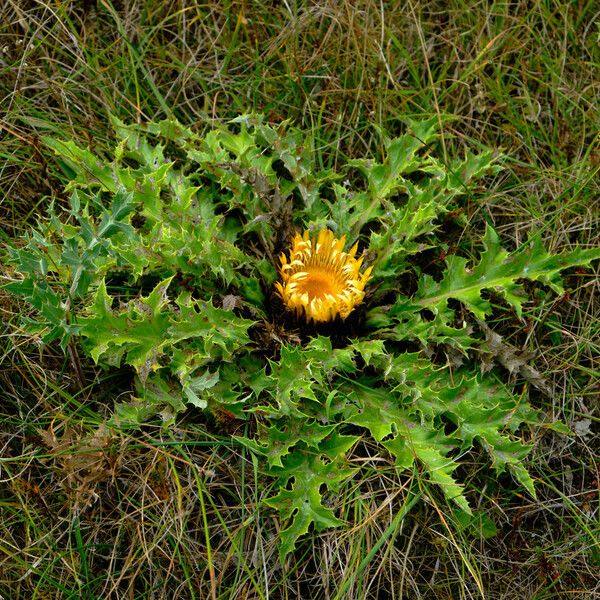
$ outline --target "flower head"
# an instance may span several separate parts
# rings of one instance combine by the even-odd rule
[[[296,234],[288,257],[283,253],[280,258],[282,283],[276,283],[276,288],[287,307],[299,316],[304,315],[308,321],[321,322],[331,321],[338,315],[344,320],[350,313],[364,298],[364,288],[370,277],[371,266],[361,273],[360,268],[364,258],[356,258],[358,243],[349,250],[344,252],[345,236],[336,240],[332,231],[325,229],[320,231],[316,239],[310,237],[310,231],[305,231],[304,235]]]

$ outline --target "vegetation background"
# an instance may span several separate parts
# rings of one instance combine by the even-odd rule
[[[598,524],[599,324],[598,273],[584,272],[564,296],[528,308],[523,321],[507,319],[493,325],[518,350],[535,356],[535,366],[556,390],[551,399],[533,396],[534,404],[571,426],[575,435],[535,434],[536,450],[527,458],[537,483],[538,499],[483,489],[479,531],[448,526],[450,508],[426,501],[405,520],[394,522],[393,489],[386,468],[375,469],[339,501],[349,527],[309,537],[284,565],[277,563],[277,519],[260,505],[268,484],[225,430],[229,425],[190,414],[171,432],[151,428],[129,435],[108,431],[101,426],[115,402],[118,376],[97,372],[92,365],[65,358],[57,347],[39,347],[18,327],[24,308],[0,290],[0,598],[9,599],[187,598],[254,599],[279,598],[600,599],[600,528]],[[541,231],[551,251],[598,243],[600,183],[598,5],[592,1],[437,2],[365,0],[278,1],[100,0],[3,0],[0,7],[0,244],[18,241],[52,198],[62,202],[64,179],[40,135],[74,139],[100,152],[111,145],[110,113],[129,123],[173,116],[198,130],[249,111],[264,112],[273,123],[288,119],[314,134],[317,159],[325,166],[343,165],[348,158],[380,155],[379,126],[394,135],[402,131],[401,117],[424,118],[436,115],[445,123],[438,154],[451,157],[486,145],[506,153],[505,170],[487,181],[484,201],[467,206],[466,240],[479,240],[486,220],[493,222],[507,247],[515,247],[533,231]],[[483,468],[474,454],[464,468],[474,475]]]

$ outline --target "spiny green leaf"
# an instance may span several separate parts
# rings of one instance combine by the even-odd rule
[[[449,168],[446,176],[447,180],[446,185],[449,190],[455,190],[458,194],[472,179],[481,177],[487,174],[492,170],[497,172],[499,168],[495,166],[491,169],[494,162],[499,158],[497,152],[492,150],[488,150],[478,154],[468,152],[465,159],[452,162]]]
[[[130,301],[124,309],[115,311],[111,308],[112,299],[107,292],[105,282],[101,281],[95,296],[94,303],[89,309],[89,316],[81,317],[78,322],[80,333],[87,341],[87,346],[94,361],[98,363],[101,358],[106,357],[108,363],[119,366],[124,354],[127,358],[127,362],[137,369],[143,382],[159,365],[159,359],[165,346],[169,343],[167,333],[170,323],[168,312],[161,309],[168,303],[167,290],[172,280],[172,277],[157,284],[148,296]]]
[[[540,423],[540,416],[530,406],[508,392],[500,383],[487,379],[455,373],[452,380],[447,370],[438,368],[416,354],[405,353],[394,357],[378,357],[375,364],[383,373],[386,380],[398,383],[390,389],[396,393],[384,396],[384,392],[366,392],[365,388],[357,387],[355,393],[370,401],[363,403],[362,414],[352,417],[352,422],[368,427],[375,438],[381,440],[402,425],[402,420],[411,415],[403,422],[411,438],[416,436],[417,441],[421,442],[422,431],[433,432],[440,418],[448,419],[455,424],[455,430],[445,440],[464,451],[472,447],[478,441],[489,453],[495,470],[500,473],[507,469],[511,470],[523,485],[534,495],[533,486],[521,463],[531,448],[510,436],[522,423]],[[414,429],[410,424],[416,422],[413,415],[418,415],[420,426]],[[398,406],[395,397],[404,400],[404,404]]]
[[[282,518],[291,522],[280,534],[279,556],[282,561],[293,550],[299,537],[308,532],[310,525],[314,523],[315,531],[321,531],[327,528],[340,526],[344,523],[335,516],[333,510],[323,505],[322,501],[321,486],[325,485],[329,489],[335,491],[341,483],[353,474],[354,470],[347,467],[342,457],[338,455],[335,459],[326,462],[319,453],[299,449],[284,457],[282,462],[283,466],[272,471],[278,479],[278,486],[281,491],[275,496],[265,501],[268,505],[278,510]],[[287,489],[291,480],[291,488]]]
[[[471,510],[463,493],[465,488],[455,480],[452,475],[458,464],[454,459],[447,456],[449,452],[455,449],[455,444],[440,431],[430,430],[410,421],[406,421],[393,439],[383,441],[382,445],[388,449],[395,457],[395,464],[402,469],[410,468],[416,459],[422,465],[431,481],[440,487],[447,500],[452,501],[468,514]]]
[[[298,409],[301,401],[308,406],[309,402],[319,403],[317,392],[321,393],[326,386],[326,382],[333,377],[334,372],[347,373],[352,373],[356,371],[356,366],[353,359],[355,353],[352,348],[333,349],[330,338],[324,336],[318,336],[310,341],[304,348],[297,346],[282,346],[279,361],[268,360],[271,371],[269,378],[272,397],[276,405],[278,413],[289,416],[305,416],[311,413]],[[269,410],[268,407],[259,406],[257,410]]]
[[[111,423],[116,426],[127,428],[140,426],[149,419],[160,413],[163,421],[170,421],[178,413],[185,409],[185,405],[181,391],[175,382],[155,372],[150,374],[144,381],[138,381],[137,390],[140,397],[134,397],[130,401],[117,404]]]
[[[243,438],[238,438],[239,441],[254,452],[267,458],[269,467],[284,467],[281,459],[289,454],[291,449],[300,444],[305,445],[310,448],[318,449],[321,441],[332,433],[335,427],[334,425],[322,425],[312,420],[308,421],[303,419],[290,419],[282,425],[264,426],[260,427],[258,439],[250,440]]]
[[[356,159],[349,161],[349,165],[358,168],[364,175],[367,180],[369,195],[373,198],[383,199],[388,197],[404,186],[405,181],[402,175],[414,171],[421,163],[421,159],[414,156],[416,151],[424,145],[424,141],[410,134],[406,134],[392,140],[386,140],[386,151],[387,155],[383,163],[378,163],[372,160]],[[375,215],[370,213],[367,218],[372,219]]]
[[[43,342],[47,344],[59,339],[61,348],[65,350],[72,335],[78,333],[78,326],[70,323],[71,310],[61,295],[56,292],[46,281],[33,277],[27,277],[20,281],[5,284],[2,288],[12,293],[23,297],[38,313],[37,318],[24,317],[24,323],[27,331],[35,335],[40,335]]]
[[[207,401],[199,395],[204,391],[214,387],[219,380],[219,371],[212,373],[208,369],[200,375],[193,377],[189,377],[185,380],[182,381],[183,391],[190,403],[199,408],[204,409],[207,405]]]
[[[363,340],[358,339],[350,341],[352,350],[361,356],[367,366],[369,366],[372,360],[381,357],[386,356],[386,352],[383,340]]]
[[[449,298],[454,298],[463,302],[475,315],[478,319],[484,320],[491,309],[490,303],[481,297],[481,290],[488,289],[499,291],[520,317],[525,293],[518,280],[524,278],[545,283],[559,293],[563,291],[559,272],[567,268],[589,264],[592,260],[600,258],[600,248],[584,250],[578,249],[563,254],[551,255],[544,249],[539,236],[535,236],[531,241],[512,254],[501,248],[497,233],[488,225],[484,240],[485,250],[477,264],[468,269],[466,259],[453,255],[446,259],[448,269],[441,281],[437,282],[428,276],[424,277],[418,292],[415,297],[415,303],[420,306],[443,311]]]
[[[301,348],[282,346],[281,355],[279,362],[269,361],[271,371],[270,380],[274,389],[273,398],[276,403],[278,411],[283,415],[292,416],[301,416],[305,414],[298,408],[298,402],[303,399],[317,401],[314,389],[315,384],[323,381],[323,371],[321,365],[317,362],[311,361],[310,357],[306,357]]]
[[[445,496],[466,511],[470,510],[467,502],[463,495],[463,487],[453,479],[452,474],[458,465],[455,460],[447,457],[448,453],[458,447],[457,442],[430,424],[423,423],[413,416],[410,409],[402,406],[397,398],[388,391],[376,389],[369,390],[361,385],[353,390],[353,396],[357,401],[358,409],[347,419],[353,424],[367,428],[373,437],[395,456],[395,464],[401,469],[410,469],[416,461],[424,468],[430,480],[440,486]]]
[[[174,343],[186,340],[191,341],[196,352],[202,358],[207,358],[229,360],[237,350],[249,343],[248,329],[252,325],[253,321],[237,317],[232,311],[222,309],[214,306],[211,300],[194,300],[189,292],[183,292],[176,298],[176,303],[179,308],[179,314],[171,318],[167,333],[169,339]]]
[[[399,294],[395,304],[371,309],[367,314],[367,323],[370,328],[376,330],[378,335],[386,339],[395,341],[418,340],[423,347],[429,347],[433,344],[444,344],[452,347],[464,354],[477,343],[477,339],[472,336],[473,327],[464,322],[458,327],[447,324],[454,320],[454,312],[449,308],[439,309],[432,318],[426,319],[421,315],[422,307]]]
[[[111,167],[88,150],[80,147],[73,141],[63,141],[47,137],[43,137],[43,142],[65,160],[70,167],[76,174],[73,181],[78,184],[87,187],[94,183],[99,184],[102,188],[115,193],[117,186],[117,181]]]

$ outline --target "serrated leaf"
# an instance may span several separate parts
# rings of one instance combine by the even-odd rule
[[[211,300],[194,300],[189,292],[183,292],[176,298],[176,303],[179,308],[179,314],[171,318],[167,333],[173,343],[184,341],[192,341],[201,358],[205,358],[229,360],[235,352],[249,343],[248,329],[254,322],[237,317],[232,311],[218,308],[213,305]]]
[[[455,298],[464,303],[481,321],[491,310],[490,302],[481,297],[481,292],[485,289],[491,289],[501,293],[520,318],[525,294],[518,280],[524,278],[545,283],[559,293],[563,291],[559,272],[569,267],[587,265],[593,260],[600,258],[600,248],[592,249],[578,249],[561,254],[551,255],[545,250],[539,237],[535,237],[516,252],[510,254],[500,246],[499,239],[493,228],[487,226],[484,241],[485,249],[476,265],[468,269],[466,259],[453,255],[446,259],[448,269],[441,281],[437,282],[430,277],[424,277],[414,302],[422,307],[443,311],[449,298]]]
[[[458,464],[454,459],[447,456],[449,452],[455,449],[455,444],[441,432],[429,430],[414,422],[406,421],[395,437],[391,440],[382,441],[382,445],[388,449],[394,456],[396,465],[402,469],[410,468],[415,460],[423,467],[431,481],[440,487],[446,499],[453,502],[467,513],[472,512],[463,493],[465,488],[455,480],[452,475]]]
[[[395,458],[395,463],[399,469],[410,469],[416,461],[423,467],[431,481],[440,486],[445,496],[466,511],[470,510],[467,502],[463,495],[463,488],[451,475],[458,465],[455,460],[447,457],[448,453],[459,446],[457,442],[435,428],[431,422],[423,423],[411,415],[411,411],[401,406],[397,398],[387,391],[377,389],[369,390],[363,386],[353,389],[353,396],[358,402],[358,408],[347,420],[353,424],[367,428],[375,439],[381,443]]]
[[[86,187],[95,181],[102,187],[109,191],[115,192],[117,188],[116,179],[112,170],[104,161],[100,159],[88,150],[80,147],[74,141],[63,141],[47,137],[42,137],[43,142],[65,160],[76,175],[73,179],[76,183],[80,184]]]
[[[351,346],[353,350],[361,356],[367,366],[370,366],[372,360],[385,356],[386,354],[383,340],[358,340],[351,340]]]
[[[158,360],[168,340],[167,332],[170,324],[168,313],[162,309],[168,303],[167,290],[173,277],[159,282],[148,296],[130,301],[124,309],[114,311],[111,307],[112,299],[107,292],[105,282],[101,282],[96,293],[93,305],[89,307],[89,316],[81,317],[78,322],[81,335],[86,338],[90,354],[95,362],[105,359],[109,364],[119,365],[125,354],[128,363],[135,367],[143,382],[159,365]]]
[[[330,338],[320,335],[310,340],[304,348],[297,346],[282,346],[279,361],[269,360],[270,374],[268,379],[271,384],[264,387],[271,387],[271,396],[276,405],[275,412],[264,405],[254,409],[261,411],[267,410],[274,416],[278,414],[296,417],[313,413],[307,410],[312,403],[321,417],[326,418],[321,412],[322,406],[320,398],[328,388],[327,384],[335,377],[335,373],[351,374],[357,371],[354,359],[356,352],[352,347],[333,349]],[[305,405],[304,412],[299,409],[300,402]]]
[[[12,293],[23,297],[38,313],[36,318],[23,317],[24,323],[27,331],[35,335],[40,335],[43,342],[48,344],[58,339],[62,349],[65,350],[72,335],[78,333],[78,326],[70,323],[70,313],[69,306],[60,295],[56,293],[46,281],[32,277],[28,277],[20,281],[3,285],[2,288]]]
[[[267,459],[269,467],[276,467],[285,468],[281,459],[289,454],[291,449],[300,444],[313,449],[319,449],[322,440],[331,434],[336,426],[332,425],[322,425],[312,420],[292,419],[281,425],[261,426],[257,439],[236,438],[255,453],[263,456]],[[338,449],[344,448],[339,444]],[[332,447],[329,443],[328,449]]]
[[[540,423],[540,415],[525,402],[509,393],[500,383],[456,372],[452,377],[447,369],[429,367],[427,362],[416,355],[405,354],[379,361],[378,368],[384,369],[386,379],[400,383],[394,388],[406,404],[395,406],[392,395],[384,396],[384,392],[376,390],[367,393],[364,388],[356,388],[356,393],[370,400],[364,405],[363,412],[367,419],[366,426],[372,421],[375,431],[379,430],[386,435],[401,427],[403,423],[418,422],[428,433],[440,428],[443,421],[451,421],[456,429],[446,437],[446,442],[465,452],[476,442],[480,443],[488,452],[495,470],[500,473],[508,469],[516,473],[516,465],[520,465],[531,448],[511,436],[522,423]],[[525,475],[518,469],[517,477],[532,490]],[[383,428],[379,420],[395,423],[391,428]],[[365,416],[352,416],[352,422],[365,421]],[[420,439],[421,434],[417,432],[416,437]]]
[[[300,416],[304,414],[298,407],[298,402],[303,399],[317,401],[314,389],[316,383],[322,381],[323,374],[319,364],[313,365],[300,348],[282,346],[281,355],[279,362],[269,361],[271,369],[270,379],[274,388],[273,398],[277,405],[278,410],[282,415],[293,416]]]
[[[348,164],[361,170],[367,180],[370,197],[384,199],[391,195],[404,185],[405,181],[402,175],[413,171],[420,165],[421,160],[415,157],[416,151],[424,145],[424,141],[411,134],[406,134],[397,138],[385,140],[386,150],[386,158],[381,164],[374,161],[359,159],[350,160]],[[369,221],[374,215],[369,214]]]
[[[310,525],[314,523],[315,531],[321,531],[327,528],[341,526],[344,522],[336,517],[332,509],[323,505],[322,501],[321,486],[325,485],[329,489],[335,489],[345,480],[353,474],[354,470],[347,467],[341,457],[326,462],[320,454],[307,451],[298,450],[283,459],[281,468],[273,471],[278,478],[280,492],[275,496],[266,500],[266,504],[278,510],[282,519],[290,521],[289,526],[280,533],[279,557],[282,561],[295,547],[298,538],[308,532]]]
[[[183,391],[189,402],[200,409],[206,408],[207,404],[207,400],[201,397],[203,391],[213,388],[219,380],[219,372],[218,370],[212,373],[207,369],[203,374],[193,377],[189,377],[182,381]]]
[[[423,348],[427,348],[434,344],[444,344],[453,348],[464,354],[479,341],[472,336],[473,327],[464,322],[458,327],[447,324],[454,319],[454,313],[450,308],[441,309],[431,318],[426,319],[421,315],[422,308],[406,298],[399,296],[393,305],[374,308],[367,313],[367,323],[370,328],[378,330],[378,335],[386,339],[397,341],[412,340],[417,340]]]
[[[174,382],[156,373],[151,373],[145,381],[138,381],[136,386],[139,397],[135,397],[127,402],[118,403],[115,408],[115,414],[110,421],[112,425],[125,428],[141,426],[145,422],[160,413],[163,421],[168,421],[176,414],[185,408],[181,391]]]

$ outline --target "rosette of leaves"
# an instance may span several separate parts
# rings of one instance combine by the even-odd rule
[[[135,426],[160,414],[167,423],[189,405],[258,421],[253,436],[235,439],[261,458],[266,473],[275,479],[277,492],[267,501],[287,523],[281,534],[280,556],[285,557],[312,525],[317,531],[342,524],[325,498],[358,473],[347,458],[361,436],[369,436],[399,470],[417,470],[461,510],[469,513],[468,492],[455,474],[461,456],[477,444],[487,452],[495,473],[510,472],[532,495],[536,492],[523,461],[530,448],[518,435],[522,424],[542,425],[545,419],[492,373],[482,376],[472,352],[486,343],[481,327],[491,312],[491,297],[500,297],[519,317],[527,297],[524,280],[538,281],[561,294],[561,271],[600,258],[599,249],[579,249],[551,256],[536,236],[512,253],[504,250],[493,227],[487,226],[478,256],[449,252],[439,226],[459,213],[462,198],[475,180],[498,169],[494,152],[485,151],[445,165],[432,152],[438,133],[435,120],[408,123],[405,135],[385,140],[382,160],[351,160],[340,172],[318,167],[310,137],[285,123],[273,127],[256,116],[244,116],[201,135],[172,120],[132,127],[114,120],[117,144],[108,159],[70,141],[45,138],[68,179],[68,206],[59,210],[53,205],[21,244],[9,250],[15,276],[7,289],[26,298],[34,309],[26,324],[44,343],[80,344],[93,361],[109,370],[127,367],[136,373],[132,400],[116,407],[113,426]],[[289,313],[274,290],[279,254],[288,248],[296,231],[326,229],[365,250],[371,277],[364,302],[344,321],[322,328]],[[432,250],[447,255],[429,273],[421,258]],[[464,356],[461,364],[434,359],[439,348]]]

